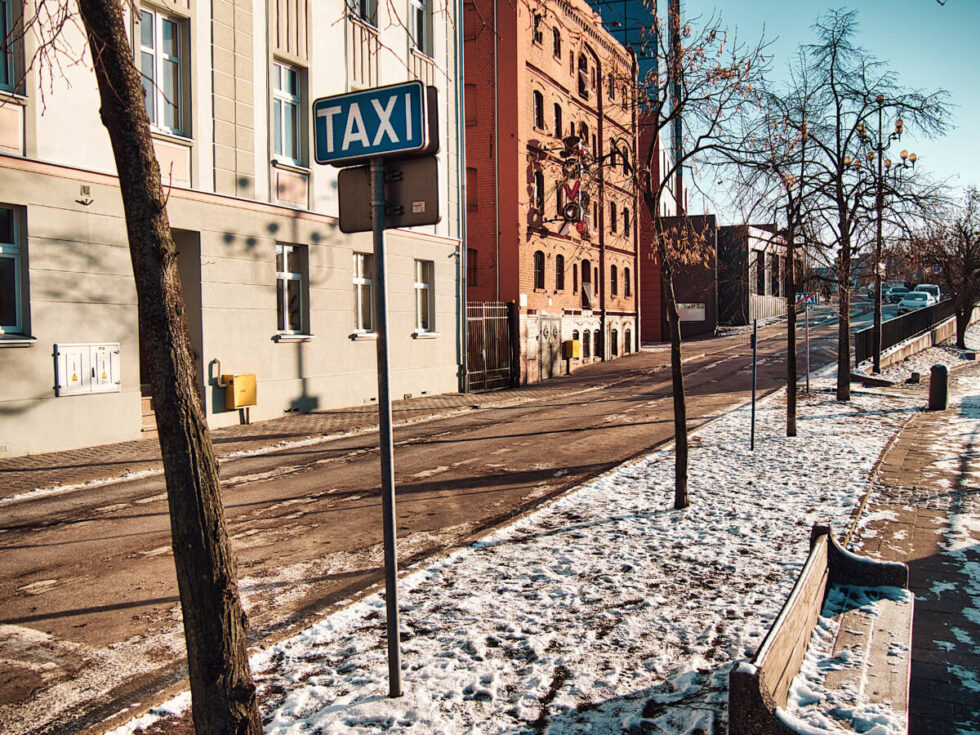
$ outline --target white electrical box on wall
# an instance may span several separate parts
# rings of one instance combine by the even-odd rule
[[[55,391],[57,396],[61,396],[120,391],[121,380],[119,343],[77,344],[68,344],[60,343],[54,345],[54,353],[56,380]]]

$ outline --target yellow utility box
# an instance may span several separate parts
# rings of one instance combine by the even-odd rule
[[[256,405],[257,401],[256,374],[239,374],[237,375],[222,375],[222,381],[225,385],[225,408],[229,410],[244,408]]]
[[[580,356],[580,340],[567,340],[562,343],[562,359],[578,359]]]

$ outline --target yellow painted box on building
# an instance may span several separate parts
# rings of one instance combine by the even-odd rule
[[[230,410],[253,406],[257,404],[256,374],[239,374],[237,375],[222,375],[222,382],[226,384],[225,391],[225,408]]]
[[[578,359],[580,356],[580,340],[567,340],[562,343],[562,359]]]

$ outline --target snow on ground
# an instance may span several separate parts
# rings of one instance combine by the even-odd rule
[[[809,530],[815,521],[832,521],[842,530],[868,485],[869,474],[884,445],[911,410],[905,401],[858,391],[850,404],[838,404],[822,393],[801,398],[798,438],[784,437],[785,405],[780,398],[759,405],[756,451],[749,450],[749,408],[738,409],[693,436],[689,476],[691,505],[681,512],[672,509],[674,451],[665,449],[607,474],[467,548],[412,572],[400,581],[404,697],[387,700],[383,596],[377,593],[345,608],[299,634],[251,657],[268,732],[373,733],[381,731],[431,733],[549,733],[648,731],[675,733],[715,732],[726,719],[727,675],[734,662],[751,657],[781,606],[807,554]],[[146,721],[125,726],[120,732],[132,732]]]
[[[881,606],[887,599],[903,605],[912,605],[913,596],[910,591],[894,587],[873,588],[836,585],[830,587],[800,669],[789,690],[787,708],[780,715],[785,723],[789,724],[799,732],[858,732],[870,735],[904,735],[907,731],[907,717],[905,712],[896,712],[886,705],[869,703],[857,689],[853,679],[845,676],[841,688],[826,688],[827,674],[833,671],[860,672],[864,665],[860,656],[849,650],[842,650],[835,657],[833,650],[844,612],[874,618],[881,614]],[[908,650],[908,645],[892,642],[889,647],[889,657]],[[857,678],[858,685],[862,680],[860,674]]]
[[[931,347],[913,355],[898,363],[884,367],[881,372],[881,377],[897,382],[905,381],[911,376],[912,372],[917,372],[924,378],[928,377],[932,366],[938,364],[943,364],[950,368],[962,365],[964,361],[964,351],[951,344],[945,344]],[[968,327],[965,337],[965,343],[969,351],[980,350],[980,321]],[[871,359],[861,363],[861,370],[871,373]]]

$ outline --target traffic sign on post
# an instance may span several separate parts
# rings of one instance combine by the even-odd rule
[[[349,165],[374,158],[427,152],[430,145],[430,133],[428,109],[429,94],[421,81],[412,81],[317,99],[313,104],[315,161],[320,164]]]

